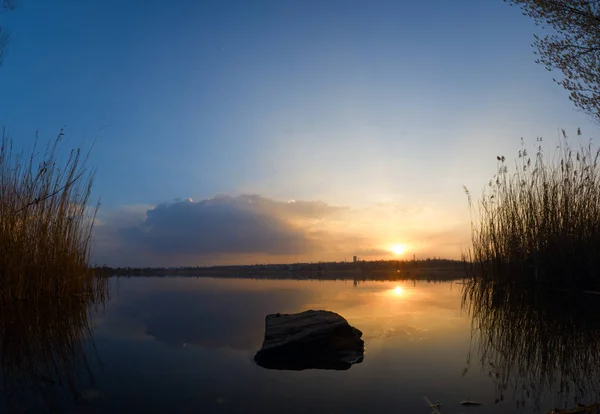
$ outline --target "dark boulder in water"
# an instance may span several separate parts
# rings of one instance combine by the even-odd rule
[[[291,370],[318,369],[343,370],[349,369],[353,364],[362,362],[364,355],[364,342],[361,338],[362,332],[352,326],[341,316],[333,312],[321,310],[309,310],[304,312],[293,314],[271,314],[266,316],[266,325],[265,336],[262,348],[256,354],[254,359],[259,366],[270,369]]]

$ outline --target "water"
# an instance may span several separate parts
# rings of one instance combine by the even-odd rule
[[[404,281],[374,282],[299,280],[267,280],[176,277],[111,278],[111,298],[104,308],[92,313],[93,342],[85,341],[86,368],[79,367],[74,392],[67,392],[45,405],[23,397],[14,404],[15,397],[5,393],[4,399],[13,398],[13,410],[19,412],[43,412],[53,407],[57,412],[90,413],[146,412],[263,413],[432,413],[423,397],[442,402],[442,413],[481,413],[534,412],[535,402],[499,384],[499,378],[479,362],[480,354],[472,342],[471,318],[461,307],[461,285],[454,283],[435,283]],[[256,365],[252,358],[263,342],[265,315],[278,312],[291,313],[307,309],[324,309],[337,312],[362,331],[366,349],[364,361],[345,371],[306,370],[302,371],[267,370]],[[564,402],[551,396],[544,399],[538,409],[545,410]],[[468,398],[484,403],[479,407],[462,407],[459,402]]]

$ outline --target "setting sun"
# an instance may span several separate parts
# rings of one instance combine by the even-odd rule
[[[403,294],[403,292],[404,292],[402,287],[398,286],[396,287],[395,287],[393,291],[394,293],[395,294],[399,296]]]
[[[400,255],[404,253],[406,249],[406,245],[402,244],[394,244],[396,245],[392,245],[390,249],[395,255]]]

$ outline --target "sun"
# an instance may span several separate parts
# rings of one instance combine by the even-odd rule
[[[396,255],[402,255],[406,250],[406,245],[402,244],[395,244],[390,247],[391,252],[392,252]]]
[[[394,294],[398,296],[400,296],[402,295],[404,291],[402,287],[398,286],[396,286],[393,290]]]

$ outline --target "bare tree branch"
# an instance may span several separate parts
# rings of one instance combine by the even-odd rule
[[[590,115],[596,122],[600,122],[600,1],[596,0],[503,0],[506,2],[519,6],[525,14],[533,19],[537,25],[545,29],[550,29],[551,33],[543,37],[535,35],[533,45],[537,50],[538,57],[537,62],[544,65],[547,70],[558,70],[562,72],[563,78],[554,80],[569,92],[571,101],[578,107]]]
[[[2,8],[9,10],[14,10],[14,9],[16,5],[16,0],[2,0],[1,7]]]
[[[8,43],[10,36],[10,34],[7,28],[0,25],[0,66],[2,65],[4,56],[6,53]],[[0,11],[5,10],[11,11],[15,8],[17,0],[1,0],[0,5]]]

